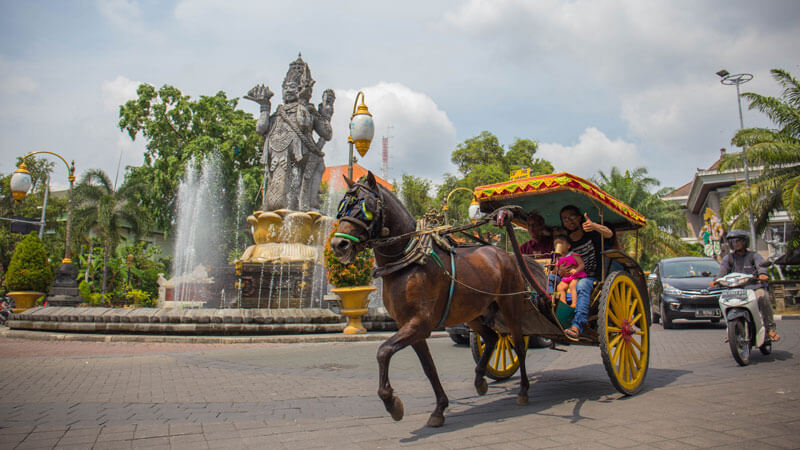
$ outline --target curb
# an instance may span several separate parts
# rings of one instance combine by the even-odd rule
[[[792,314],[790,315],[776,315],[774,316],[775,320],[800,320],[800,315]]]
[[[395,332],[368,332],[364,334],[357,334],[347,335],[339,333],[323,334],[288,335],[248,336],[191,336],[169,335],[142,335],[63,333],[41,331],[13,330],[1,325],[0,330],[0,337],[50,341],[118,342],[151,343],[215,344],[237,344],[270,343],[284,344],[289,343],[320,343],[343,342],[382,341],[392,336]],[[439,338],[448,337],[447,333],[443,331],[436,331],[431,333],[430,338]]]

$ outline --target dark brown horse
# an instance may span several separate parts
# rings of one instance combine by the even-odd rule
[[[436,427],[444,424],[444,411],[449,405],[426,341],[434,328],[465,323],[480,335],[487,345],[476,367],[474,384],[479,395],[484,395],[488,388],[485,377],[487,363],[498,341],[498,335],[481,319],[481,315],[493,315],[499,312],[510,330],[520,363],[520,388],[516,402],[522,406],[528,403],[529,382],[525,366],[526,348],[520,320],[524,299],[525,283],[512,257],[503,250],[490,245],[454,248],[451,253],[434,243],[424,255],[408,255],[414,245],[415,220],[398,199],[388,190],[378,185],[371,172],[357,183],[345,178],[350,188],[340,203],[338,215],[340,221],[331,245],[337,257],[345,263],[351,262],[357,253],[369,246],[374,249],[378,270],[383,272],[383,303],[399,327],[398,332],[381,345],[377,354],[379,369],[379,396],[394,420],[401,420],[404,413],[402,401],[395,396],[388,377],[389,363],[393,354],[411,344],[435,392],[436,406],[426,425]],[[453,283],[450,276],[454,271],[457,282]],[[403,261],[414,261],[405,266]]]

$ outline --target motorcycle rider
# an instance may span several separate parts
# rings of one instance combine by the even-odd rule
[[[748,250],[749,244],[749,234],[742,230],[733,230],[727,233],[726,240],[731,252],[722,259],[717,279],[733,272],[757,275],[759,280],[744,287],[755,291],[761,313],[763,318],[764,326],[768,333],[769,339],[773,342],[777,342],[781,339],[776,330],[776,326],[771,302],[765,288],[768,278],[766,268],[762,267],[763,259],[759,254]],[[712,280],[709,286],[716,287],[716,281]]]

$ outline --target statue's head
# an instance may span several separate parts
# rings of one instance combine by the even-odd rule
[[[283,99],[285,103],[289,103],[297,101],[299,92],[299,90],[296,82],[290,81],[285,80],[282,87],[283,89]]]
[[[300,54],[297,59],[291,63],[283,83],[284,99],[285,102],[295,101],[298,97],[309,102],[312,94],[312,89],[315,82],[311,76],[310,70],[307,64],[302,59]],[[294,83],[294,97],[291,101],[287,97],[287,92],[291,95],[291,89],[287,89],[290,83]]]

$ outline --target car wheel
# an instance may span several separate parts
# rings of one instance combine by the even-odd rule
[[[532,336],[529,342],[529,348],[545,348],[551,346],[551,340],[548,338],[540,336]]]
[[[469,345],[469,337],[464,337],[463,335],[455,333],[451,333],[453,334],[449,334],[449,336],[454,343],[458,345],[462,345],[467,346]]]
[[[666,308],[666,303],[662,301],[660,307],[662,324],[664,329],[672,329],[673,327],[673,323]]]

